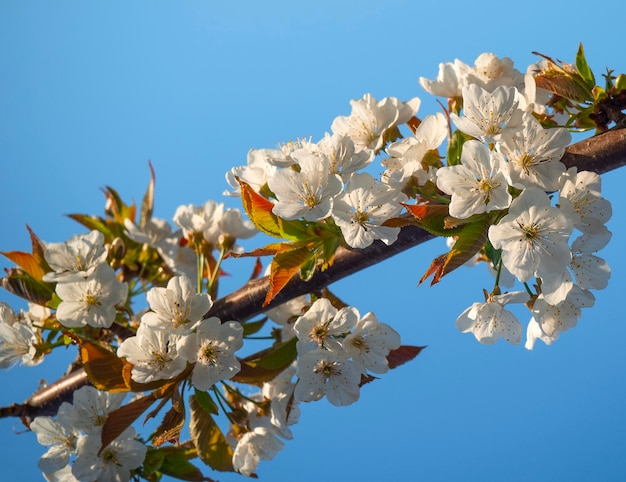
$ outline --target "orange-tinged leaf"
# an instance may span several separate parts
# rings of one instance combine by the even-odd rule
[[[226,257],[231,257],[235,258],[246,257],[273,256],[278,252],[285,249],[285,246],[291,246],[286,243],[273,243],[264,247],[255,249],[249,252],[238,253],[236,252],[228,252]]]
[[[87,374],[89,380],[97,389],[114,392],[118,392],[129,391],[130,389],[123,375],[123,372],[127,362],[117,357],[116,354],[106,348],[78,336],[69,332],[65,332],[66,335],[79,345],[79,350],[82,364]]]
[[[201,407],[197,402],[194,395],[190,395],[189,404],[191,416],[189,429],[194,445],[201,460],[215,470],[222,471],[229,471],[234,472],[232,460],[234,452],[221,430],[214,420],[212,416]]]
[[[257,279],[262,275],[263,271],[263,265],[259,257],[257,257],[253,270],[249,279],[249,280],[253,280]]]
[[[272,211],[274,203],[259,194],[243,181],[238,179],[241,189],[241,194],[242,202],[248,216],[258,229],[265,234],[275,237],[287,239],[293,241],[297,241],[303,238],[306,233],[305,224],[299,221],[286,221],[275,215]]]
[[[284,245],[285,249],[275,255],[272,261],[270,271],[270,287],[263,304],[265,307],[280,292],[295,275],[300,273],[301,267],[308,263],[316,255],[306,246],[294,247],[290,245]]]
[[[15,263],[37,281],[42,281],[43,275],[52,270],[45,259],[45,246],[35,234],[33,230],[27,225],[31,240],[31,246],[32,254],[24,252],[18,251],[2,252],[0,253]]]
[[[26,272],[35,279],[40,282],[46,272],[40,265],[35,256],[29,253],[17,251],[11,251],[9,252],[2,252],[1,254],[22,268]]]

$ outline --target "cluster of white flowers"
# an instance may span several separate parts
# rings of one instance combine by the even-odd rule
[[[35,327],[49,316],[51,310],[29,303],[29,311],[22,311],[17,315],[8,304],[0,301],[0,369],[6,369],[18,364],[25,366],[35,366],[43,361],[43,357],[37,355],[36,347],[39,342],[39,330]]]
[[[567,168],[560,161],[572,137],[566,128],[545,128],[537,119],[547,115],[558,121],[546,104],[550,96],[536,85],[531,65],[525,75],[515,69],[511,60],[485,52],[471,66],[457,60],[440,65],[436,80],[420,79],[421,86],[431,94],[448,98],[449,112],[418,118],[419,98],[404,102],[390,96],[378,101],[370,94],[351,102],[351,114],[335,118],[328,133],[317,143],[302,138],[273,149],[251,149],[245,166],[235,167],[225,176],[232,189],[224,194],[240,197],[242,181],[266,198],[264,215],[273,223],[306,227],[303,236],[321,232],[309,227],[328,226],[338,242],[359,250],[379,241],[389,246],[397,240],[403,221],[388,221],[401,216],[410,199],[444,213],[455,228],[453,242],[463,236],[463,227],[479,220],[484,224],[481,241],[488,240],[476,259],[486,260],[495,280],[494,288],[484,291],[485,301],[473,303],[455,321],[460,332],[471,332],[480,343],[491,344],[501,338],[519,345],[524,328],[509,306],[521,303],[531,310],[524,346],[531,350],[538,339],[549,345],[578,322],[582,310],[596,301],[591,291],[606,288],[611,273],[607,263],[597,254],[612,238],[606,224],[611,216],[611,204],[602,197],[600,176]],[[225,395],[214,387],[243,371],[236,353],[243,345],[244,325],[249,335],[256,327],[207,316],[213,306],[212,295],[225,253],[242,251],[236,242],[258,233],[252,222],[243,220],[240,211],[209,200],[204,205],[180,205],[173,218],[176,230],[166,220],[151,218],[138,225],[122,215],[124,238],[139,255],[116,274],[121,259],[114,246],[105,244],[105,234],[95,230],[62,243],[47,243],[39,269],[50,271],[34,280],[49,291],[48,305],[57,311],[30,304],[28,312],[15,313],[6,303],[0,303],[0,367],[40,364],[46,351],[67,342],[69,330],[73,340],[111,328],[116,319],[137,332],[120,342],[116,337],[110,345],[137,384],[187,379],[181,391],[191,386],[201,393],[212,389],[231,423],[228,440],[233,450],[233,468],[244,475],[253,475],[260,461],[272,459],[292,436],[290,426],[299,421],[299,403],[327,399],[332,405],[345,406],[358,401],[362,384],[389,370],[388,354],[400,347],[400,335],[370,312],[362,316],[355,307],[336,308],[325,295],[303,295],[268,311],[267,316],[281,326],[271,336],[279,349],[297,347],[274,373],[287,368],[267,382],[251,363],[245,366],[260,391],[248,396],[224,382]],[[125,397],[86,387],[74,392],[73,404],[63,402],[56,417],[36,417],[30,426],[40,443],[50,448],[38,464],[48,481],[128,481],[144,460],[147,450],[131,426],[105,447],[101,447],[102,428],[110,413],[121,405]],[[149,308],[136,320],[130,301],[140,292],[145,292]],[[377,156],[382,169],[377,179],[370,171]],[[525,289],[505,292],[517,280]],[[448,138],[447,163],[441,152]],[[297,250],[310,240],[297,238]],[[145,278],[152,259],[157,267]],[[50,337],[41,335],[47,327],[54,332]]]
[[[260,460],[270,460],[285,446],[279,437],[290,440],[292,436],[289,426],[297,422],[300,414],[298,403],[316,401],[326,397],[331,404],[338,406],[350,405],[359,399],[360,387],[370,373],[382,374],[388,371],[387,355],[400,346],[400,336],[388,325],[379,321],[373,313],[368,313],[362,318],[355,307],[335,308],[327,298],[320,298],[313,303],[304,314],[299,315],[291,327],[297,338],[298,360],[277,377],[264,385],[256,399],[270,401],[270,413],[263,416],[249,403],[246,411],[249,415],[247,422],[248,430],[237,441],[233,462],[236,470],[246,475],[253,474]],[[292,318],[296,312],[302,312],[303,298],[298,298],[282,310],[282,317],[274,309],[273,319]]]
[[[47,481],[68,482],[80,481],[89,482],[124,482],[130,480],[132,470],[142,466],[148,448],[138,439],[135,431],[131,426],[109,444],[101,449],[101,440],[102,428],[110,413],[121,406],[126,396],[125,393],[102,392],[91,386],[85,386],[74,392],[73,403],[63,402],[58,411],[56,417],[38,416],[31,423],[31,430],[35,433],[40,444],[50,448],[41,458],[38,465]]]
[[[531,348],[537,338],[549,343],[577,321],[581,308],[594,304],[590,290],[605,287],[610,273],[606,262],[594,254],[606,244],[611,236],[605,225],[611,215],[610,203],[601,197],[599,176],[571,168],[568,172],[560,161],[572,137],[566,128],[544,128],[534,115],[545,113],[548,94],[536,85],[533,75],[538,65],[529,66],[525,75],[515,69],[511,60],[484,53],[470,66],[458,60],[441,65],[436,81],[420,77],[420,84],[430,93],[449,98],[451,124],[442,113],[425,117],[420,123],[415,117],[420,102],[416,98],[404,103],[392,97],[378,101],[368,94],[352,103],[351,115],[337,117],[332,124],[332,135],[327,133],[320,142],[300,141],[286,144],[277,149],[250,150],[247,165],[232,169],[225,177],[234,189],[227,194],[239,195],[237,178],[242,180],[274,202],[272,213],[286,220],[323,221],[338,225],[346,244],[353,248],[365,248],[378,239],[389,245],[397,239],[399,228],[386,225],[386,221],[399,216],[406,201],[417,192],[417,203],[425,200],[419,195],[429,183],[449,198],[449,216],[462,220],[487,213],[494,213],[488,241],[500,254],[501,262],[491,266],[501,281],[513,277],[526,284],[526,292],[501,294],[500,284],[487,296],[485,304],[475,304],[458,318],[457,325],[462,331],[472,331],[482,343],[494,343],[501,335],[513,343],[521,342],[521,324],[503,305],[514,301],[527,304],[534,314],[528,328],[526,347]],[[466,139],[459,158],[444,165],[439,150],[454,126]],[[379,179],[362,170],[367,168],[378,155],[384,170]],[[403,138],[398,128],[405,122],[411,127],[411,134]],[[574,229],[582,233],[569,245]]]
[[[347,307],[337,310],[328,299],[320,298],[313,303],[308,311],[296,320],[294,328],[298,338],[297,347],[299,358],[297,364],[298,381],[295,388],[295,400],[305,402],[319,400],[325,396],[332,405],[342,406],[351,404],[358,400],[362,375],[367,375],[369,371],[376,373],[384,373],[388,371],[387,356],[390,351],[400,346],[400,337],[391,327],[378,321],[373,312],[361,317],[357,309],[353,307]]]
[[[300,416],[300,409],[294,398],[295,384],[293,380],[296,370],[295,365],[291,365],[269,382],[264,383],[260,392],[250,397],[248,402],[244,404],[245,411],[248,415],[245,424],[248,430],[233,442],[234,447],[233,464],[235,470],[245,475],[250,475],[254,473],[260,460],[270,460],[284,448],[284,443],[281,439],[291,440],[293,436],[289,426],[297,423]],[[265,402],[269,400],[269,413],[259,409],[259,402]]]
[[[104,244],[104,237],[102,233],[94,230],[87,234],[76,236],[63,243],[51,243],[46,246],[45,258],[52,270],[44,275],[43,280],[49,282],[56,282],[56,293],[62,301],[56,310],[56,318],[62,325],[71,328],[89,325],[96,328],[109,328],[115,320],[117,306],[125,303],[128,291],[127,285],[117,279],[115,272],[107,262],[108,251]]]
[[[135,336],[131,336],[123,341],[117,351],[118,356],[126,358],[133,366],[131,374],[133,381],[144,383],[161,379],[170,379],[181,373],[189,363],[194,364],[191,381],[194,386],[200,390],[208,390],[218,381],[232,378],[240,369],[240,364],[234,354],[242,345],[242,327],[237,321],[230,321],[222,324],[218,318],[212,317],[204,319],[204,315],[208,312],[213,302],[207,293],[196,293],[189,278],[181,276],[172,278],[168,283],[166,288],[153,287],[147,294],[148,302],[152,311],[145,313]]]

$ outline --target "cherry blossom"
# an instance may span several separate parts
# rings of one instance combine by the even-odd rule
[[[127,285],[118,281],[112,268],[106,264],[101,264],[86,278],[74,281],[59,282],[56,286],[56,293],[62,301],[57,308],[56,316],[60,323],[68,327],[78,327],[87,325],[106,328],[111,327],[116,315],[116,305],[123,303],[127,296]]]
[[[369,173],[355,173],[350,177],[345,192],[338,196],[335,200],[332,213],[333,218],[341,230],[346,243],[353,248],[364,248],[372,244],[374,240],[379,239],[388,245],[392,244],[397,238],[400,228],[383,226],[384,222],[393,217],[398,216],[403,207],[397,202],[406,200],[406,196],[383,184],[377,183]]]
[[[294,393],[296,400],[306,402],[319,400],[325,396],[331,404],[338,406],[350,405],[358,400],[360,395],[359,385],[361,378],[361,373],[352,360],[344,358],[328,350],[319,348],[307,352],[300,357],[297,370],[298,378]]]
[[[502,249],[502,260],[506,268],[522,282],[528,281],[533,276],[540,276],[544,273],[562,272],[571,260],[571,253],[568,242],[572,229],[571,221],[556,207],[550,205],[550,200],[544,192],[535,188],[530,188],[523,191],[521,195],[512,202],[507,215],[496,225],[492,225],[489,229],[489,238],[495,249]]]
[[[346,352],[352,359],[356,367],[361,370],[361,373],[365,374],[369,371],[379,374],[388,372],[388,364],[387,357],[390,351],[399,348],[400,344],[400,335],[390,326],[384,323],[380,322],[374,314],[370,312],[359,319],[353,332],[346,336],[343,342],[343,346]]]
[[[243,345],[242,337],[243,329],[239,322],[232,321],[222,324],[218,318],[211,317],[201,321],[197,326],[195,332],[181,339],[177,347],[179,356],[191,363],[195,363],[191,380],[194,386],[201,390],[207,390],[220,380],[230,379],[240,371],[240,364],[234,353]]]
[[[171,330],[178,334],[186,334],[190,332],[196,322],[200,321],[213,305],[210,295],[206,293],[197,293],[190,279],[185,276],[176,276],[169,280],[166,288],[160,287],[151,288],[146,295],[151,311],[143,315],[142,323],[157,328]]]
[[[292,154],[298,161],[301,170],[299,172],[292,170],[281,170],[268,179],[268,186],[278,199],[273,209],[274,214],[288,220],[297,219],[301,217],[308,221],[315,221],[323,219],[330,215],[333,205],[333,198],[342,190],[343,186],[340,176],[330,173],[330,162],[326,156],[314,154],[302,148]]]
[[[320,298],[313,303],[307,312],[297,319],[294,325],[294,329],[298,337],[298,341],[297,345],[298,353],[302,353],[320,347],[338,353],[343,353],[340,337],[348,332],[353,328],[357,321],[359,316],[358,311],[352,307],[346,307],[338,310],[325,298]]]
[[[125,358],[133,365],[131,373],[132,379],[140,383],[145,383],[155,380],[172,378],[182,372],[186,365],[186,360],[177,353],[176,343],[181,337],[165,330],[156,330],[142,323],[137,330],[137,334],[126,339],[121,343],[117,351],[117,357]]]
[[[494,344],[500,337],[512,344],[519,344],[521,340],[522,326],[515,315],[504,307],[510,303],[522,303],[529,300],[528,292],[519,291],[498,295],[493,295],[484,303],[475,302],[456,319],[456,327],[463,333],[472,332],[479,343]]]
[[[437,187],[447,194],[451,194],[451,202],[449,206],[450,215],[454,217],[464,219],[476,214],[507,208],[511,201],[511,196],[508,191],[508,185],[501,169],[503,161],[498,155],[490,152],[487,147],[477,141],[470,140],[464,143],[461,158],[461,164],[457,165],[444,167],[437,170]]]
[[[520,131],[504,134],[498,144],[498,148],[508,161],[506,165],[507,169],[502,171],[507,174],[510,184],[519,188],[535,187],[548,191],[554,191],[558,189],[561,174],[565,172],[565,166],[559,161],[571,141],[571,135],[566,129],[560,128],[544,129],[531,113],[523,113],[523,126]]]
[[[490,92],[475,84],[471,84],[463,88],[463,116],[459,116],[453,113],[449,114],[458,129],[467,134],[488,142],[498,141],[503,134],[522,129],[522,111],[518,109],[517,88],[501,86]]]
[[[82,436],[77,445],[77,456],[72,467],[72,473],[78,480],[87,480],[95,482],[128,482],[131,478],[131,470],[140,467],[146,457],[147,447],[137,439],[134,429],[131,427],[112,442],[101,450],[101,440],[99,434],[90,434]]]
[[[88,277],[97,269],[99,265],[105,261],[107,256],[107,250],[104,244],[104,235],[100,232],[94,230],[87,234],[75,236],[63,243],[49,243],[46,247],[44,255],[47,262],[54,272],[46,273],[43,278],[44,281],[51,282],[66,281],[64,282],[79,281]]]
[[[401,102],[397,98],[387,97],[378,101],[370,94],[366,94],[363,98],[351,101],[352,111],[350,116],[339,116],[333,121],[331,129],[334,134],[342,134],[348,136],[354,141],[355,147],[362,149],[371,149],[378,152],[383,146],[385,133],[390,129],[406,122],[417,113],[420,103],[419,98],[414,98],[407,102]]]

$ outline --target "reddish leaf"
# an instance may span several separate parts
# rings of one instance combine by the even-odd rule
[[[151,394],[135,400],[109,413],[106,421],[102,428],[101,439],[101,447],[100,452],[128,428],[153,404],[156,398]]]
[[[249,279],[254,280],[259,278],[263,272],[263,265],[259,257],[257,257],[254,267],[253,271]]]
[[[419,346],[403,345],[398,348],[390,352],[387,357],[388,365],[391,370],[407,362],[413,360],[426,346]]]
[[[180,434],[185,422],[185,418],[184,407],[175,407],[173,406],[165,415],[161,424],[156,430],[152,441],[153,445],[157,447],[167,442],[175,444],[179,443]]]

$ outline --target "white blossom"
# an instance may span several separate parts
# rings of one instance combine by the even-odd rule
[[[341,230],[346,243],[353,248],[364,248],[372,244],[374,240],[379,239],[388,245],[392,244],[397,238],[400,228],[383,226],[384,222],[393,217],[397,217],[402,209],[399,200],[405,201],[407,197],[386,185],[378,183],[367,173],[354,173],[350,178],[345,191],[335,199],[332,214],[334,220]]]
[[[506,171],[510,184],[519,188],[536,187],[545,191],[554,191],[558,189],[560,177],[565,171],[565,167],[560,160],[571,140],[571,134],[564,128],[543,128],[531,113],[524,113],[522,130],[516,132],[503,135],[498,146],[499,151],[507,158]]]
[[[181,373],[186,365],[186,360],[178,354],[176,344],[181,337],[165,330],[154,329],[142,323],[139,327],[135,336],[131,336],[122,342],[117,351],[117,356],[126,358],[132,365],[131,377],[135,382],[143,383],[163,379],[170,379]]]
[[[484,303],[475,302],[457,318],[456,325],[459,330],[464,333],[472,332],[479,343],[488,344],[494,344],[500,337],[512,344],[520,344],[521,338],[522,326],[514,314],[504,307],[510,303],[522,303],[528,301],[529,297],[525,291],[518,291],[499,295],[492,296]]]
[[[464,219],[476,214],[507,208],[511,201],[511,196],[508,191],[508,185],[502,171],[503,160],[496,154],[490,152],[485,145],[475,140],[471,140],[464,143],[461,158],[461,164],[441,168],[437,170],[437,187],[447,194],[451,195],[451,201],[449,208],[450,215],[457,218]]]
[[[99,328],[108,328],[113,324],[116,314],[116,305],[121,304],[127,299],[127,285],[117,280],[114,270],[105,263],[99,265],[87,278],[71,281],[58,282],[56,286],[56,293],[62,301],[58,306],[56,314],[58,321],[66,327],[79,327],[87,325]]]
[[[181,339],[177,347],[179,356],[191,363],[195,363],[191,379],[194,386],[200,390],[207,390],[220,380],[230,379],[241,370],[240,364],[234,353],[243,345],[243,329],[240,323],[233,321],[223,323],[215,316],[201,321],[197,326],[195,332]]]
[[[101,232],[94,230],[87,234],[75,236],[63,243],[49,243],[45,249],[44,256],[47,262],[54,272],[45,273],[43,280],[47,282],[55,282],[62,281],[66,282],[79,281],[88,277],[97,269],[99,265],[106,261],[107,250],[104,244],[104,236]]]
[[[572,229],[571,221],[565,216],[561,210],[551,205],[548,196],[542,191],[535,188],[530,188],[525,190],[512,202],[507,215],[496,225],[492,225],[489,229],[489,238],[493,246],[497,249],[502,249],[502,261],[507,269],[522,282],[528,281],[533,276],[540,276],[544,273],[560,273],[571,262],[571,253],[568,242]]]
[[[233,456],[233,465],[235,470],[246,476],[251,476],[256,469],[260,460],[271,460],[284,447],[284,443],[277,437],[276,433],[273,429],[265,427],[257,427],[253,431],[247,432],[239,439],[235,448]]]
[[[202,319],[212,306],[212,301],[210,295],[206,293],[197,293],[191,280],[185,276],[176,276],[169,280],[166,288],[156,287],[149,290],[146,296],[149,305],[152,311],[145,313],[142,317],[142,323],[157,328],[171,330],[176,333],[182,335],[189,333],[196,323]]]
[[[294,395],[296,400],[306,402],[319,400],[325,396],[331,404],[338,406],[350,405],[359,399],[360,392],[359,385],[361,378],[361,373],[352,360],[341,357],[331,351],[322,349],[316,349],[306,353],[299,358],[297,367],[298,381],[296,385]]]
[[[343,348],[341,344],[340,337],[349,332],[355,325],[359,316],[358,311],[352,307],[346,307],[338,310],[325,298],[320,298],[313,303],[307,312],[298,318],[293,326],[298,338],[297,349],[299,354],[319,347],[343,355]]]
[[[406,102],[402,102],[390,96],[378,101],[370,94],[366,94],[362,99],[357,99],[350,102],[352,109],[350,116],[340,116],[334,119],[331,129],[334,134],[340,134],[348,136],[352,139],[357,149],[371,149],[378,152],[383,146],[385,133],[391,128],[405,123],[417,113],[420,103],[418,97]]]
[[[343,186],[340,175],[330,174],[329,160],[326,156],[313,154],[303,148],[293,153],[293,157],[297,159],[301,170],[299,172],[288,169],[279,171],[268,179],[268,185],[272,192],[276,195],[277,201],[272,210],[275,215],[287,220],[293,220],[301,217],[308,221],[322,220],[330,215],[333,205],[333,198],[342,190]]]
[[[358,369],[365,375],[368,371],[380,374],[388,372],[388,364],[387,357],[390,351],[399,348],[400,344],[400,336],[394,329],[385,323],[381,323],[373,313],[368,313],[359,319],[353,332],[346,336],[343,342],[343,346],[346,352],[352,359]]]
[[[77,447],[77,456],[72,467],[72,474],[81,481],[100,482],[128,482],[131,477],[131,470],[141,467],[147,452],[147,447],[135,438],[135,430],[131,427],[100,451],[101,447],[101,438],[99,433],[85,435],[80,438]]]
[[[473,136],[487,142],[496,142],[503,134],[518,130],[522,127],[522,111],[518,109],[517,90],[513,87],[507,87],[501,86],[490,92],[475,84],[471,84],[463,88],[463,117],[453,113],[449,114],[457,128],[466,134]]]

